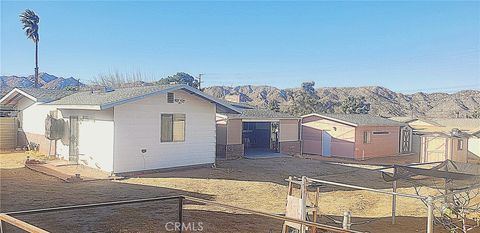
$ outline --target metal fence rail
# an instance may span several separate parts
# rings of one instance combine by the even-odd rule
[[[311,227],[316,227],[317,229],[324,230],[331,232],[362,233],[360,231],[348,230],[329,225],[306,221],[298,219],[268,213],[229,205],[193,197],[187,196],[167,196],[165,197],[158,197],[138,199],[131,200],[117,201],[97,203],[77,205],[46,208],[29,210],[14,211],[0,214],[0,232],[4,233],[3,226],[3,222],[5,222],[31,233],[49,233],[47,231],[20,220],[12,216],[16,216],[25,215],[59,211],[74,210],[99,207],[123,205],[128,204],[151,202],[156,201],[171,200],[178,199],[178,222],[183,224],[183,210],[184,200],[196,203],[199,203],[216,206],[262,216],[274,219],[292,222]],[[182,228],[180,228],[180,232],[182,232]]]

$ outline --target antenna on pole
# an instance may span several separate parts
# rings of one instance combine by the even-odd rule
[[[202,78],[203,75],[204,77],[205,73],[200,73],[199,75],[198,73],[198,78],[199,84],[198,85],[198,89],[201,90]]]

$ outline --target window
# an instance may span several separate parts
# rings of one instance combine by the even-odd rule
[[[363,143],[366,144],[370,143],[371,141],[371,137],[370,132],[366,131],[364,131],[363,134]]]
[[[174,93],[169,93],[171,92],[167,93],[167,103],[174,103]]]
[[[457,148],[457,150],[463,150],[464,146],[463,144],[463,140],[462,139],[458,139]]]
[[[387,135],[390,133],[386,131],[375,131],[371,133],[374,135]]]
[[[161,114],[161,142],[180,142],[185,141],[185,114]]]

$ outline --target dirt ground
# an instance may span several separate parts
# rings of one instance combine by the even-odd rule
[[[1,212],[69,205],[172,195],[186,195],[275,214],[284,213],[287,187],[285,179],[289,176],[308,176],[360,185],[378,189],[391,190],[391,185],[383,181],[375,166],[346,166],[341,164],[302,158],[280,158],[249,160],[219,161],[216,168],[203,168],[179,170],[150,174],[118,181],[105,180],[74,183],[66,183],[58,179],[38,173],[23,167],[26,154],[17,153],[13,154],[0,154],[0,208]],[[158,202],[50,213],[18,216],[18,218],[53,232],[169,232],[165,224],[177,220],[177,200]],[[398,218],[396,226],[390,224],[391,197],[385,195],[321,186],[320,205],[321,213],[339,219],[343,212],[349,210],[353,212],[353,223],[372,221],[367,224],[353,225],[354,230],[374,232],[425,232],[425,205],[419,201],[398,197]],[[203,232],[281,232],[282,221],[205,205],[187,203],[184,207],[184,221],[194,224],[202,223]],[[400,184],[399,192],[413,193],[413,188],[408,184]],[[324,223],[335,225],[330,219],[322,218]],[[440,227],[436,227],[436,232],[444,232]],[[7,232],[14,231],[10,226]]]

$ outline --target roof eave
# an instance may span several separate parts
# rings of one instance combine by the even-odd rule
[[[68,105],[50,104],[46,104],[48,105],[55,106],[59,109],[68,109],[89,110],[103,110],[100,105]]]
[[[21,94],[35,102],[38,102],[37,98],[34,97],[25,92],[18,88],[15,88],[13,89],[8,93],[0,99],[0,103],[2,103],[9,97],[14,93],[16,92]]]
[[[316,116],[320,117],[333,121],[344,124],[349,125],[354,127],[358,127],[359,125],[355,123],[346,121],[331,117],[316,113],[312,113],[310,114],[304,115],[300,118],[303,118],[311,116]]]

